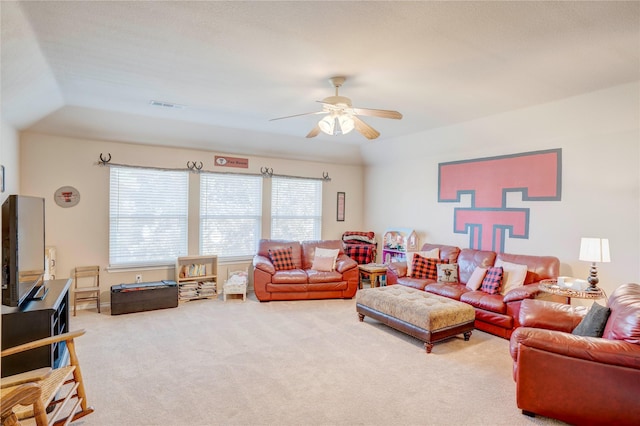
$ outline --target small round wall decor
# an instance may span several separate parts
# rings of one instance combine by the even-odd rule
[[[80,200],[80,196],[79,191],[75,188],[71,186],[63,186],[56,190],[54,194],[54,199],[56,204],[64,208],[72,207],[78,204]]]

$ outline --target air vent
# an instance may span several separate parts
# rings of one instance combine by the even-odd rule
[[[161,107],[166,108],[178,109],[183,110],[181,109],[185,109],[188,107],[185,105],[175,104],[173,103],[160,101],[152,100],[151,99],[150,104],[153,106]]]

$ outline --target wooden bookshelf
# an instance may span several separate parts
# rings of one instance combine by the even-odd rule
[[[179,302],[201,299],[218,298],[217,279],[217,256],[211,255],[209,256],[191,256],[179,257],[176,259],[175,274],[175,280],[178,285],[179,297]]]

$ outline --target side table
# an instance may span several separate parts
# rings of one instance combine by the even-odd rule
[[[368,280],[371,288],[378,286],[386,286],[386,281],[387,265],[383,264],[369,263],[370,264],[358,265],[359,271],[359,289],[363,289],[363,280]]]
[[[571,304],[571,298],[589,299],[600,299],[605,297],[604,292],[598,288],[597,291],[576,290],[566,287],[558,285],[557,279],[545,279],[540,281],[539,287],[543,292],[567,298],[568,304]]]

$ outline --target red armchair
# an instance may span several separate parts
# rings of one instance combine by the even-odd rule
[[[561,420],[570,424],[637,425],[640,420],[640,324],[640,284],[625,284],[616,289],[609,299],[610,315],[606,323],[602,337],[584,337],[571,334],[587,310],[556,303],[537,300],[523,300],[520,312],[521,327],[515,330],[510,339],[510,351],[514,361],[513,372],[516,383],[517,405],[527,415],[540,415]]]

